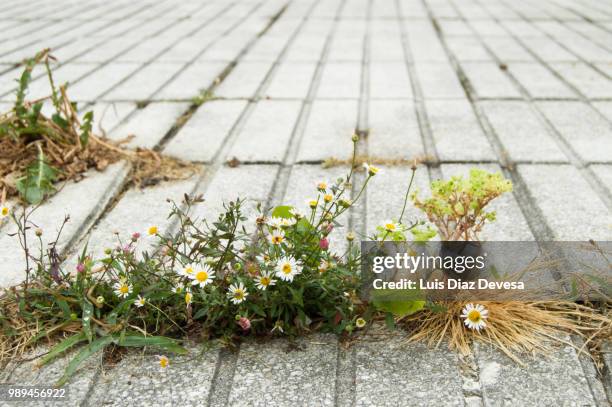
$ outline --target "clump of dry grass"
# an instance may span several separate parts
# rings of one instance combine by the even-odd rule
[[[499,349],[516,362],[522,364],[520,356],[526,353],[533,354],[550,352],[550,343],[555,342],[567,343],[563,337],[568,334],[575,334],[585,338],[585,345],[595,349],[601,341],[610,338],[612,334],[612,324],[609,308],[601,312],[587,306],[567,301],[546,301],[528,302],[514,301],[502,302],[480,301],[489,311],[486,328],[480,332],[472,331],[465,327],[464,321],[460,316],[465,303],[459,302],[440,303],[446,310],[438,313],[427,309],[412,315],[402,318],[399,322],[412,333],[408,341],[423,341],[432,346],[438,346],[446,340],[450,349],[455,349],[464,355],[470,354],[470,343],[475,340],[489,344]]]
[[[125,140],[115,141],[93,133],[93,112],[78,114],[76,105],[68,97],[66,85],[55,86],[49,62],[54,60],[47,49],[40,52],[33,58],[26,61],[24,71],[20,79],[14,106],[8,111],[0,114],[0,202],[16,195],[31,203],[37,203],[45,196],[54,192],[53,184],[62,181],[80,179],[88,169],[104,170],[108,165],[121,160],[129,160],[133,165],[130,182],[141,187],[154,184],[166,180],[187,178],[196,172],[196,165],[163,155],[156,151],[147,149],[129,150],[122,145]],[[50,96],[30,101],[25,99],[34,68],[40,64],[45,65],[50,88]],[[50,116],[42,113],[44,103],[52,104],[53,112]],[[22,190],[27,183],[30,188],[37,188],[38,192],[29,195]]]

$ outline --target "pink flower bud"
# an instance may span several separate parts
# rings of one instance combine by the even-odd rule
[[[84,264],[83,263],[79,263],[76,267],[77,272],[79,273],[83,273],[85,270],[86,269]]]
[[[321,239],[319,243],[319,247],[323,250],[327,250],[329,247],[329,240],[325,237]]]
[[[325,229],[327,234],[331,233],[333,231],[334,227],[335,226],[331,223],[329,223],[326,225],[326,229]]]
[[[132,241],[137,241],[140,237],[141,236],[139,232],[136,232],[132,234]]]
[[[237,322],[240,327],[245,331],[248,331],[251,327],[251,322],[248,318],[244,317],[240,317],[240,318]]]

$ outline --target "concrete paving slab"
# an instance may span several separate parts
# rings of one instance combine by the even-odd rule
[[[155,354],[151,351],[144,353],[131,352],[115,366],[110,368],[104,368],[85,404],[92,406],[103,406],[107,405],[118,406],[148,405],[154,406],[197,405],[206,405],[210,392],[218,355],[218,349],[212,349],[202,352],[201,348],[194,346],[190,346],[188,355],[180,356],[167,355],[170,359],[170,365],[165,371],[161,371]]]
[[[568,165],[519,165],[517,168],[536,204],[543,213],[544,220],[552,229],[555,240],[577,241],[590,239],[603,241],[612,239],[612,216],[602,200],[595,192],[575,167]],[[593,213],[600,214],[596,217],[592,217]]]
[[[133,136],[130,141],[124,145],[129,148],[147,148],[152,149],[157,145],[177,121],[180,116],[188,110],[189,103],[151,103],[142,109],[139,109],[122,124],[110,133],[110,138],[118,140]]]
[[[482,63],[464,62],[461,65],[470,82],[473,87],[478,98],[520,98],[521,95],[516,86],[500,68],[496,63]]]
[[[301,405],[334,406],[334,390],[337,344],[335,336],[317,335],[298,339],[294,343],[300,350],[290,350],[290,343],[283,340],[276,340],[269,344],[244,343],[240,350],[228,401],[228,405],[237,406],[270,406]]]
[[[579,102],[539,102],[538,106],[555,128],[584,162],[610,162],[612,159],[612,129],[609,122],[598,115],[596,111],[586,104]]]
[[[386,336],[381,340],[362,341],[355,345],[355,406],[398,406],[463,405],[462,381],[460,377],[459,361],[457,355],[441,346],[434,352],[427,349],[425,344],[407,344],[407,336],[400,334]]]
[[[582,369],[574,348],[567,346],[560,346],[547,358],[542,357],[532,358],[526,355],[523,359],[525,366],[521,367],[498,351],[492,349],[487,345],[476,343],[476,359],[478,364],[484,404],[497,405],[519,406],[528,405],[597,405],[589,389],[587,380]]]
[[[232,148],[229,153],[229,157],[236,157],[242,162],[281,162],[284,156],[291,138],[301,106],[299,101],[284,101],[262,100],[256,104],[253,111],[242,128]]]
[[[517,63],[508,64],[508,70],[526,90],[532,98],[576,98],[577,96],[574,92],[541,65],[537,64]]]
[[[413,92],[407,67],[404,62],[386,62],[384,63],[371,63],[369,67],[369,76],[370,98],[373,99],[400,98],[413,98]]]
[[[168,144],[164,150],[166,154],[192,161],[205,162],[212,161],[231,129],[246,106],[248,102],[237,100],[232,101],[216,100],[207,102],[199,108]]]
[[[417,118],[414,103],[408,100],[371,100],[369,104],[368,118],[369,124],[369,130],[367,139],[369,156],[381,159],[403,159],[407,160],[420,157],[424,154],[424,149]]]
[[[567,162],[568,159],[546,127],[538,118],[529,105],[524,102],[506,101],[484,102],[480,104],[487,118],[501,142],[510,159],[516,161],[546,161]]]
[[[305,131],[302,139],[298,156],[298,161],[314,161],[324,160],[333,157],[340,159],[346,159],[351,157],[353,148],[351,138],[356,127],[358,106],[356,101],[338,100],[317,100],[312,105]]]
[[[444,161],[466,161],[495,160],[495,156],[488,140],[479,125],[472,109],[468,102],[464,100],[430,100],[425,103],[428,118],[431,128],[432,135],[439,158]]]

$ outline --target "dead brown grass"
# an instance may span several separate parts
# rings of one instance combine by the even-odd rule
[[[450,349],[455,349],[465,356],[471,352],[470,343],[474,341],[480,341],[494,346],[518,363],[522,365],[521,356],[525,354],[541,354],[549,352],[551,343],[560,342],[574,346],[565,340],[566,334],[576,334],[585,339],[585,346],[578,350],[583,351],[587,348],[597,348],[602,341],[610,339],[612,332],[612,324],[609,307],[602,312],[586,306],[567,301],[554,301],[522,302],[516,301],[502,302],[480,301],[490,311],[486,328],[480,332],[473,331],[466,328],[460,315],[465,303],[456,302],[442,303],[447,311],[437,312],[425,310],[401,319],[399,323],[411,332],[409,341],[423,341],[432,346],[437,346],[446,341]]]

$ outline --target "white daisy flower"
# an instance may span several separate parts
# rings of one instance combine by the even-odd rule
[[[304,215],[301,211],[296,208],[293,208],[288,212],[297,219],[300,219],[304,217]]]
[[[178,272],[179,275],[189,278],[193,278],[194,275],[197,268],[198,267],[194,264],[191,263],[186,265],[180,270]]]
[[[255,277],[256,286],[257,288],[262,290],[266,290],[267,287],[272,286],[276,284],[276,280],[273,279],[272,276],[271,272],[269,272],[263,271],[260,276]]]
[[[367,323],[365,319],[360,317],[361,318],[357,318],[355,323],[357,328],[364,328]]]
[[[132,290],[132,286],[126,282],[125,281],[121,281],[114,284],[114,291],[117,296],[121,298],[125,298],[129,296],[130,293],[131,295]]]
[[[242,282],[230,285],[228,295],[232,303],[239,304],[244,301],[248,295],[248,293],[244,286]]]
[[[285,227],[289,227],[295,225],[297,221],[296,220],[295,218],[283,218],[281,222],[281,226]]]
[[[271,243],[275,245],[279,245],[284,241],[285,237],[285,235],[283,231],[280,230],[276,230],[268,237],[270,242]]]
[[[279,229],[283,224],[283,218],[279,217],[271,217],[269,221],[266,223],[271,227],[277,229]]]
[[[200,287],[204,287],[208,284],[210,284],[215,277],[215,273],[213,269],[207,265],[199,267],[191,277],[192,281],[192,285],[199,285]]]
[[[284,257],[279,260],[276,269],[276,276],[282,280],[291,282],[297,275],[301,273],[301,269],[298,265],[295,259],[291,257]]]
[[[372,165],[370,165],[366,163],[364,163],[363,166],[369,176],[373,176],[380,172],[379,168]]]
[[[398,224],[392,221],[393,220],[388,220],[383,223],[383,228],[388,232],[392,233],[397,231],[398,229]]]
[[[175,294],[181,294],[183,291],[183,287],[179,286],[175,286],[172,288],[172,292]]]
[[[146,298],[142,297],[143,296],[138,295],[137,299],[135,300],[134,305],[135,305],[140,308],[141,307],[143,307],[146,303]]]
[[[478,331],[486,327],[486,323],[485,321],[488,317],[488,311],[483,305],[477,304],[474,306],[472,303],[466,305],[462,312],[461,318],[465,318],[464,324],[469,328]]]
[[[260,263],[264,265],[267,265],[270,261],[271,260],[269,256],[266,254],[261,254],[257,256],[256,255],[256,260]]]

